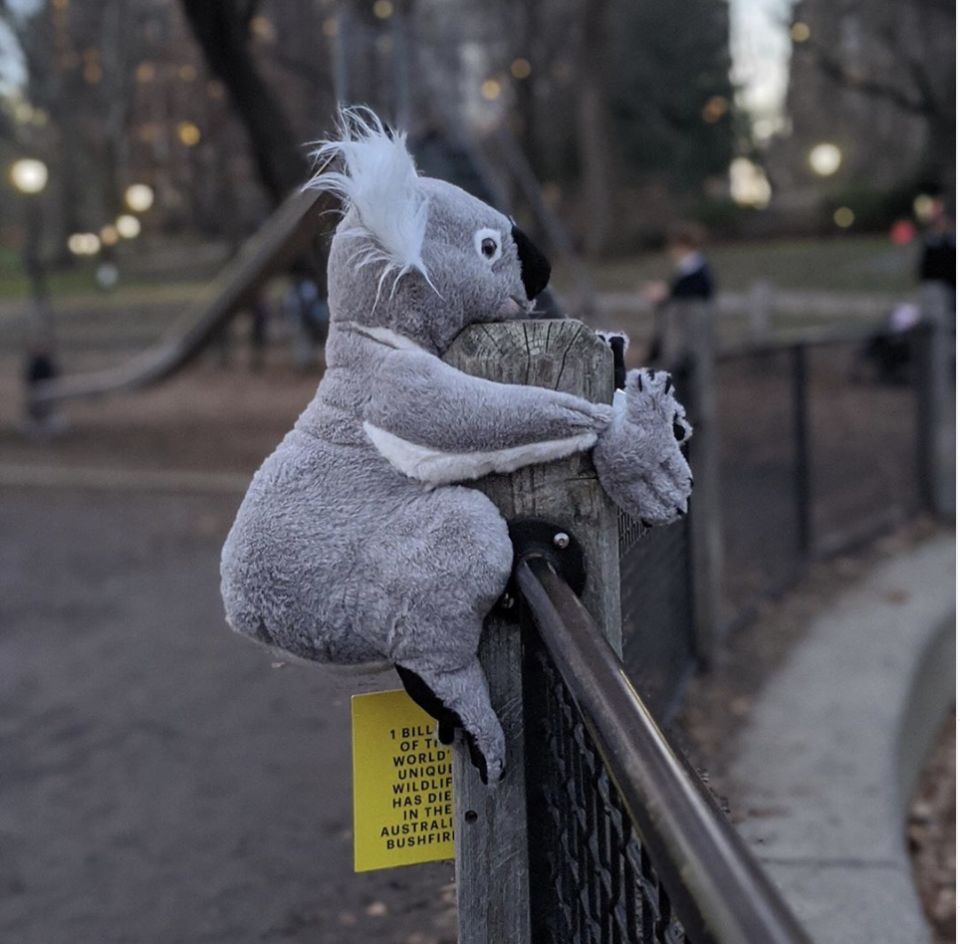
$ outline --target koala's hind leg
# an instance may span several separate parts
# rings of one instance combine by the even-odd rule
[[[490,703],[487,683],[478,659],[475,655],[464,666],[446,671],[429,664],[412,660],[416,667],[408,670],[417,674],[442,705],[440,723],[441,731],[450,731],[449,725],[452,717],[456,717],[463,726],[472,763],[477,768],[484,783],[500,781],[505,770],[505,741],[501,725]]]
[[[511,569],[513,553],[506,524],[493,504],[478,491],[453,486],[428,493],[415,505],[409,525],[416,532],[406,540],[391,540],[383,550],[392,557],[391,571],[397,574],[396,596],[402,613],[391,635],[389,652],[411,697],[440,722],[440,739],[448,740],[457,721],[463,725],[473,760],[485,780],[498,781],[504,769],[504,738],[501,725],[490,703],[488,686],[476,655],[484,617],[504,591]]]
[[[428,714],[439,722],[437,736],[440,743],[446,745],[453,744],[455,729],[462,726],[462,718],[447,707],[420,676],[401,665],[396,665],[396,671],[407,693],[416,704]]]

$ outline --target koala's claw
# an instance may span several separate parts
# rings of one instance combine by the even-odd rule
[[[692,431],[683,407],[674,398],[672,378],[666,372],[641,369],[627,373],[623,397],[611,424],[599,439],[593,454],[601,483],[606,491],[621,508],[646,526],[669,524],[685,513],[693,479],[680,447],[689,439]]]
[[[687,441],[692,433],[692,428],[687,420],[684,407],[673,397],[674,385],[671,375],[664,371],[655,371],[648,368],[631,370],[627,375],[625,388],[626,400],[626,410],[631,421],[643,426],[664,421],[670,421],[674,437],[681,444]]]

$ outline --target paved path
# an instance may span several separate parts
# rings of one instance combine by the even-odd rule
[[[271,668],[270,655],[226,630],[218,592],[219,549],[240,495],[191,496],[121,490],[6,487],[0,505],[0,942],[15,944],[292,944],[453,944],[452,865],[438,864],[359,875],[352,873],[349,689],[319,668]],[[391,677],[381,678],[382,687],[397,687]]]
[[[918,903],[905,846],[905,805],[912,787],[910,772],[923,758],[953,698],[955,647],[953,632],[956,560],[953,536],[939,538],[879,568],[821,616],[781,670],[767,682],[734,748],[729,787],[732,808],[747,815],[741,830],[818,944],[927,944],[931,935]]]

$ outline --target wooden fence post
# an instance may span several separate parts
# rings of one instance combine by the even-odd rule
[[[486,623],[479,655],[490,685],[492,703],[503,724],[507,747],[506,776],[494,791],[482,784],[459,739],[454,752],[456,864],[458,896],[459,944],[530,944],[530,896],[521,668],[521,643],[516,604],[512,609],[497,608]],[[601,489],[589,455],[578,454],[563,461],[520,469],[510,475],[488,477],[477,486],[493,500],[508,521],[521,517],[545,518],[576,537],[587,561],[587,584],[582,598],[603,632],[619,652],[621,632],[617,509]],[[613,364],[610,349],[579,321],[522,321],[469,327],[459,336],[443,359],[467,373],[499,382],[547,387],[577,395],[592,401],[611,403],[613,391]]]
[[[716,308],[708,302],[688,302],[685,306],[686,351],[691,364],[688,406],[695,432],[690,442],[689,457],[695,483],[690,505],[692,549],[695,639],[698,658],[705,667],[714,658],[722,622],[722,593],[723,551],[716,367]]]
[[[954,501],[947,495],[951,488],[946,480],[951,461],[951,444],[947,428],[946,407],[949,390],[949,356],[953,341],[948,332],[949,304],[946,287],[941,283],[929,281],[921,285],[921,311],[927,324],[919,346],[917,361],[918,425],[918,455],[921,495],[925,508],[936,516],[945,516],[955,512]]]

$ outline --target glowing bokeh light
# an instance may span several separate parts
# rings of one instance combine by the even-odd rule
[[[760,210],[769,205],[772,193],[770,184],[762,167],[744,157],[738,157],[730,164],[730,190],[731,196],[735,202],[743,206],[750,206]]]
[[[177,135],[181,142],[188,147],[196,146],[200,141],[202,136],[200,130],[197,125],[192,122],[186,121],[177,124]]]
[[[100,238],[94,233],[74,233],[69,237],[67,242],[69,250],[76,255],[94,255],[99,251],[101,243]]]
[[[119,232],[115,226],[109,224],[101,228],[99,235],[102,245],[107,246],[111,246],[115,245],[119,242],[120,236]]]
[[[510,66],[512,76],[519,80],[523,80],[529,77],[532,71],[532,67],[529,61],[524,58],[516,58]]]
[[[126,190],[124,197],[126,203],[129,208],[135,212],[145,212],[151,208],[154,202],[155,195],[153,190],[149,185],[141,183],[131,184]]]
[[[896,245],[901,246],[909,244],[915,238],[916,232],[916,228],[910,219],[899,219],[891,227],[889,234],[891,241]]]
[[[494,79],[487,79],[482,83],[480,91],[483,98],[489,101],[494,101],[501,95],[501,83]]]
[[[825,177],[830,176],[837,172],[842,162],[842,152],[837,145],[827,142],[818,144],[811,149],[808,159],[810,167],[817,175]]]
[[[261,15],[256,15],[250,21],[249,29],[252,36],[262,42],[270,44],[276,42],[277,37],[277,33],[275,25],[267,16]]]
[[[137,237],[141,231],[141,226],[140,222],[135,216],[128,214],[123,214],[116,219],[115,224],[116,229],[120,236],[126,239],[131,239]]]
[[[13,184],[22,194],[36,194],[42,192],[46,186],[49,175],[48,168],[42,161],[31,158],[24,158],[14,162],[10,169],[10,178]]]
[[[808,40],[811,32],[809,27],[805,22],[798,21],[791,26],[790,31],[791,39],[796,43],[802,43]]]
[[[373,5],[373,11],[375,16],[380,19],[386,19],[393,15],[394,9],[393,3],[389,0],[377,0]]]
[[[715,123],[725,114],[729,111],[729,101],[723,96],[712,96],[707,102],[702,109],[702,114],[703,120],[709,123]]]
[[[846,229],[853,225],[855,221],[855,215],[852,209],[845,206],[837,209],[834,214],[833,218],[835,223],[838,227]]]
[[[927,194],[920,194],[914,199],[912,207],[914,214],[920,223],[928,223],[934,215],[937,203],[933,197]]]

